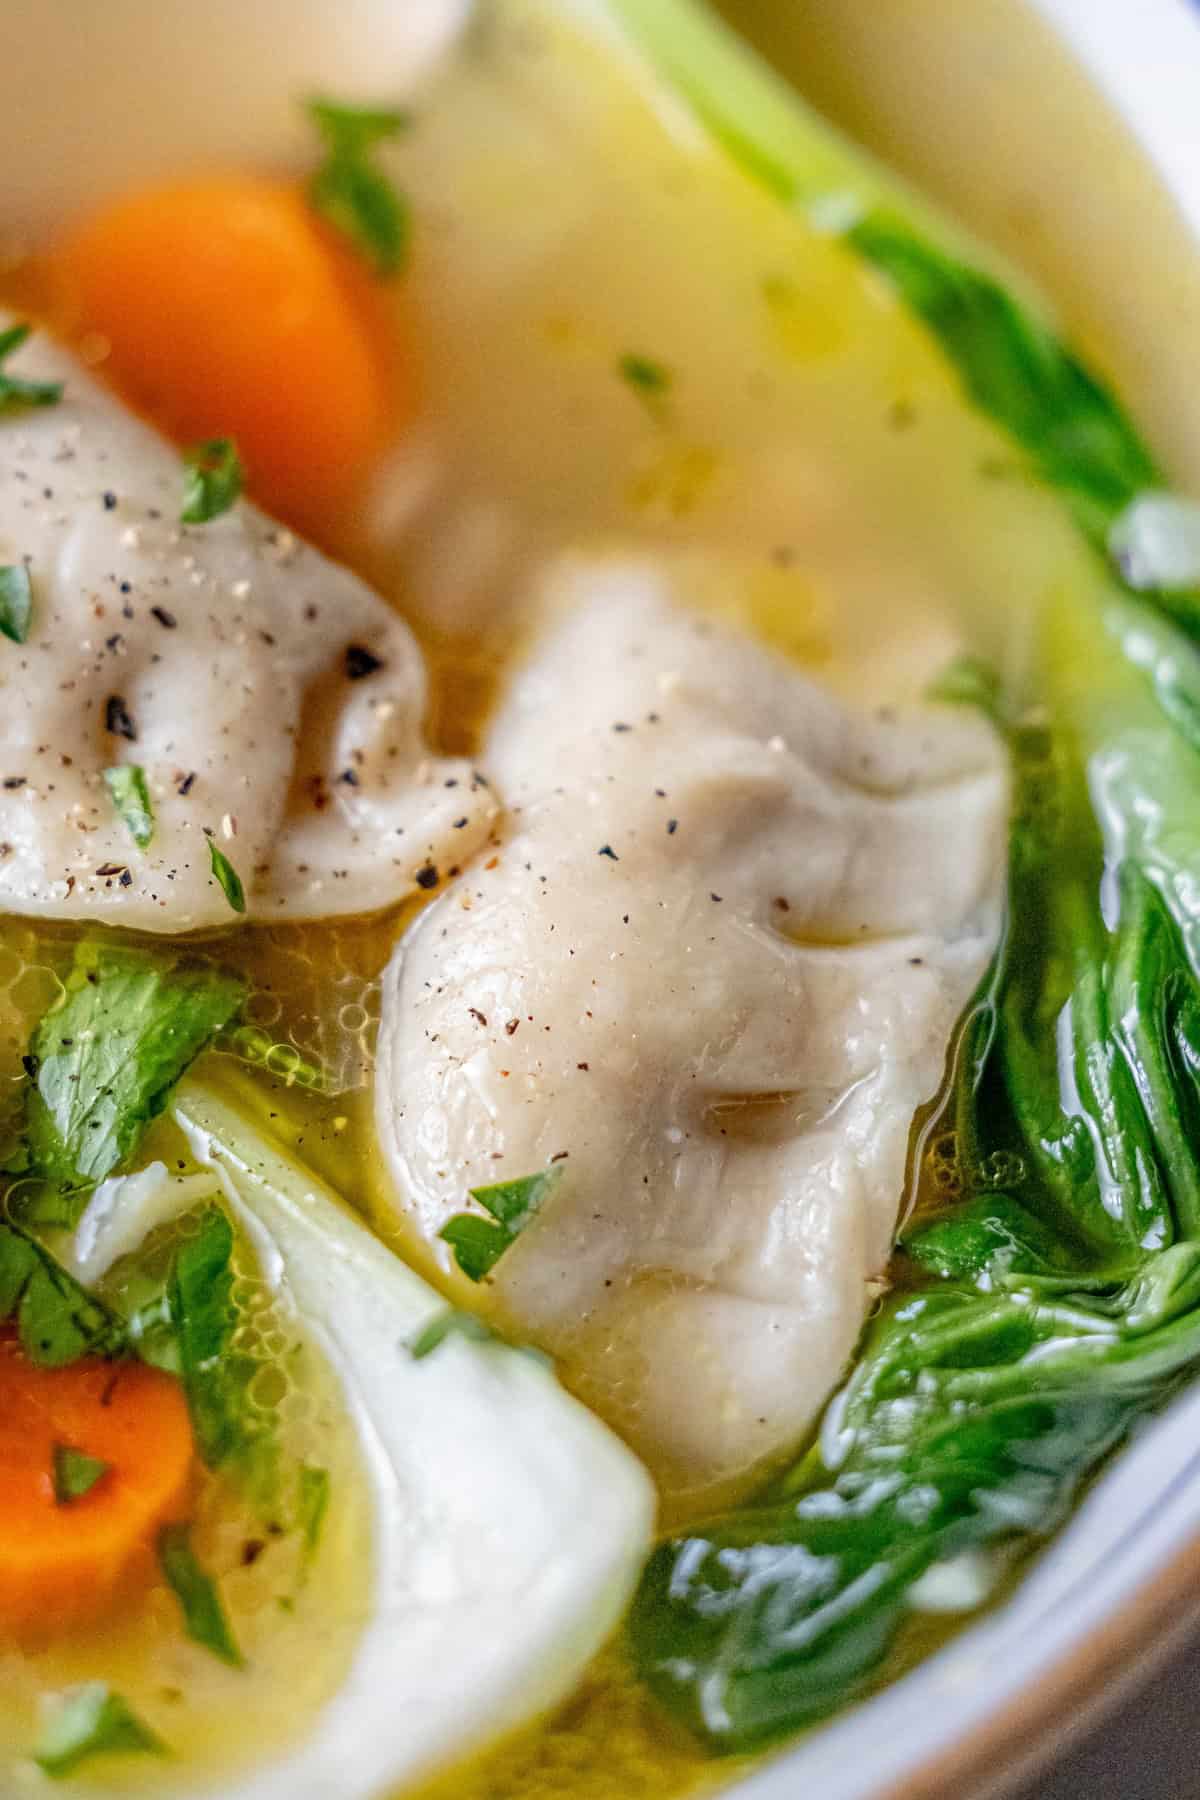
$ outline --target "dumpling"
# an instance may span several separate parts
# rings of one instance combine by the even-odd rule
[[[453,868],[486,833],[494,809],[487,788],[466,762],[432,757],[421,738],[426,683],[419,650],[405,624],[366,586],[243,502],[203,526],[181,526],[181,458],[48,341],[38,338],[7,364],[13,374],[65,383],[62,403],[9,415],[0,422],[0,563],[29,569],[33,618],[26,642],[0,642],[0,907],[60,918],[104,917],[145,931],[174,932],[228,923],[231,909],[211,869],[209,835],[237,871],[251,918],[294,919],[363,912],[389,904]],[[155,821],[152,840],[140,850],[107,787],[104,771],[131,763],[144,771]]]
[[[376,1113],[398,1205],[449,1266],[438,1232],[477,1188],[552,1167],[560,1172],[546,1200],[488,1277],[501,1321],[559,1356],[571,1380],[639,1449],[669,1491],[703,1490],[750,1469],[796,1439],[832,1389],[851,1354],[892,1243],[914,1113],[938,1092],[954,1027],[997,944],[1003,897],[1007,779],[1003,752],[983,719],[947,709],[858,718],[765,649],[674,606],[652,566],[614,562],[567,566],[557,598],[568,610],[518,677],[491,730],[486,763],[511,810],[501,847],[440,898],[401,942],[386,974]]]

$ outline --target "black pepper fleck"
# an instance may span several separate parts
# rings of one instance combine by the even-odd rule
[[[360,680],[374,673],[384,666],[383,661],[362,645],[353,644],[347,647],[345,654],[345,668],[348,679],[355,681]]]
[[[105,707],[105,728],[111,734],[132,742],[137,741],[138,733],[134,722],[122,697],[115,694],[108,697]]]

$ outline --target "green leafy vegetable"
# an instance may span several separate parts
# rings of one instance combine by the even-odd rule
[[[553,1169],[505,1182],[470,1190],[470,1195],[491,1217],[483,1218],[467,1213],[454,1215],[441,1229],[439,1236],[450,1245],[459,1267],[472,1281],[479,1282],[487,1275],[540,1209],[559,1179],[559,1170]]]
[[[148,847],[153,838],[155,825],[153,807],[144,771],[139,765],[123,764],[104,770],[104,781],[115,808],[137,846],[142,849]]]
[[[26,380],[8,373],[3,366],[7,361],[29,338],[32,328],[28,323],[21,323],[0,332],[0,413],[21,408],[54,405],[62,399],[63,383]]]
[[[69,1692],[42,1733],[33,1757],[45,1773],[57,1779],[71,1774],[88,1757],[104,1752],[168,1754],[165,1743],[133,1713],[126,1701],[103,1682],[90,1682]]]
[[[54,1444],[52,1459],[52,1475],[55,1500],[58,1505],[67,1505],[87,1496],[111,1469],[110,1464],[67,1445]]]
[[[953,1199],[924,1207],[906,1231],[905,1248],[923,1288],[893,1301],[872,1328],[850,1383],[826,1417],[818,1440],[761,1499],[673,1537],[653,1557],[629,1624],[635,1660],[665,1702],[721,1749],[741,1750],[819,1717],[883,1679],[916,1582],[933,1565],[978,1548],[1011,1561],[1056,1528],[1083,1484],[1146,1409],[1163,1403],[1200,1365],[1200,667],[1198,595],[1172,588],[1134,594],[1104,554],[1087,578],[1057,589],[1045,605],[1031,691],[1014,701],[981,663],[960,661],[936,685],[937,698],[982,708],[1007,738],[1015,779],[1006,936],[961,1029],[940,1151]],[[957,371],[966,400],[1006,434],[1093,547],[1105,554],[1114,520],[1161,476],[1120,405],[1047,326],[938,221],[808,112],[705,13],[681,0],[613,0],[635,36],[750,175],[885,277]]]
[[[234,866],[219,848],[212,837],[208,838],[211,869],[231,908],[235,913],[242,914],[246,911],[246,902],[243,884]]]
[[[230,1020],[243,1002],[244,986],[238,978],[176,956],[93,942],[79,944],[62,1002],[44,1017],[32,1037],[28,1067],[37,1072],[27,1097],[27,1138],[34,1173],[64,1186],[99,1182],[132,1153],[149,1123],[163,1110],[172,1088],[195,1057]]]
[[[970,400],[1028,452],[1040,479],[1062,492],[1082,528],[1103,548],[1113,519],[1144,489],[1163,484],[1160,472],[1116,401],[1047,327],[1023,310],[996,280],[922,239],[897,215],[873,211],[849,229],[845,240],[871,265],[889,278],[912,311],[925,321],[960,374]]]
[[[235,442],[228,437],[217,437],[198,444],[185,453],[186,479],[180,519],[185,524],[202,524],[210,522],[232,508],[242,493],[245,478],[243,466]]]
[[[465,1310],[448,1307],[433,1317],[408,1344],[408,1350],[414,1360],[420,1360],[431,1354],[451,1336],[456,1334],[476,1342],[492,1341],[496,1336],[484,1320]]]
[[[1120,514],[1143,492],[1165,486],[1162,473],[1121,405],[1036,313],[1036,303],[1016,300],[986,266],[985,253],[962,238],[937,212],[843,138],[707,10],[689,0],[610,0],[615,13],[716,139],[754,180],[826,233],[838,234],[852,251],[889,280],[910,310],[926,324],[959,374],[969,400],[1012,438],[1038,478],[1059,492],[1093,545],[1106,553],[1108,532]],[[1157,599],[1192,630],[1200,633],[1200,594],[1159,592]]]
[[[188,1636],[231,1667],[243,1668],[244,1660],[231,1631],[215,1581],[203,1569],[191,1546],[189,1526],[173,1523],[162,1530],[158,1540],[158,1557],[164,1576],[179,1601]]]
[[[250,1387],[259,1366],[256,1360],[234,1346],[239,1315],[233,1298],[235,1232],[222,1210],[214,1206],[205,1214],[198,1233],[184,1242],[177,1253],[168,1289],[169,1310],[178,1342],[180,1367],[199,1453],[210,1469],[236,1466],[255,1489],[266,1489],[273,1475],[273,1450],[268,1423],[250,1401]]]
[[[125,1349],[125,1333],[120,1321],[73,1278],[34,1237],[12,1223],[0,1225],[0,1320],[16,1320],[21,1347],[31,1362],[44,1367],[63,1367],[87,1355],[113,1356]]]
[[[29,569],[23,564],[0,566],[0,632],[14,643],[23,644],[28,638],[32,614],[32,587]]]
[[[309,196],[312,207],[344,236],[380,277],[394,276],[403,266],[409,241],[409,219],[406,204],[389,179],[372,164],[371,152],[378,143],[397,136],[407,127],[408,117],[401,109],[352,107],[322,97],[308,101],[307,112],[324,140],[327,155],[310,183]]]

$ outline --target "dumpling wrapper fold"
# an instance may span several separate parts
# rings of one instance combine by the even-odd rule
[[[467,1190],[554,1166],[560,1180],[488,1279],[502,1321],[554,1352],[579,1390],[624,1432],[672,1493],[697,1493],[751,1470],[794,1442],[811,1422],[846,1366],[891,1251],[914,1115],[938,1093],[954,1028],[995,950],[1002,912],[1008,782],[1003,751],[988,724],[961,708],[858,717],[769,651],[675,606],[651,563],[577,562],[560,575],[553,604],[565,611],[518,676],[491,729],[486,763],[512,813],[500,849],[449,889],[402,940],[386,973],[376,1115],[399,1206],[449,1268],[441,1226],[471,1205]]]
[[[178,932],[230,923],[231,906],[211,870],[210,835],[244,883],[249,918],[294,921],[384,908],[457,866],[486,834],[494,810],[488,788],[467,762],[431,755],[421,736],[426,693],[422,656],[408,628],[371,589],[243,501],[204,526],[179,523],[185,475],[180,454],[125,410],[60,348],[38,335],[9,361],[10,373],[65,383],[62,402],[0,417],[0,563],[28,566],[34,607],[27,642],[0,641],[0,908],[63,919],[97,918],[151,932]],[[154,838],[139,850],[105,786],[104,770],[134,763],[146,773],[154,815]]]

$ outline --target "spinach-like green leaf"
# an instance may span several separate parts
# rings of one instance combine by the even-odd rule
[[[244,1668],[244,1660],[232,1632],[215,1581],[203,1568],[192,1549],[189,1525],[172,1524],[163,1528],[158,1538],[158,1557],[165,1579],[179,1601],[188,1637],[234,1668]]]
[[[559,1178],[560,1170],[552,1169],[508,1181],[470,1190],[470,1195],[491,1217],[483,1218],[467,1213],[454,1215],[440,1230],[439,1236],[450,1245],[460,1269],[474,1282],[483,1280],[540,1209]]]
[[[652,1559],[630,1622],[639,1665],[662,1697],[722,1749],[744,1749],[823,1714],[867,1689],[906,1616],[909,1588],[931,1565],[973,1548],[1041,1539],[1060,1524],[1081,1484],[1147,1405],[1165,1398],[1200,1358],[1200,1247],[1190,1244],[1158,1257],[1150,1290],[1140,1276],[1127,1283],[1005,1275],[991,1262],[994,1296],[957,1287],[895,1302],[872,1334],[842,1403],[831,1459],[807,1458],[792,1482],[763,1501],[672,1539]]]
[[[340,232],[381,277],[393,276],[403,267],[409,240],[409,219],[407,205],[390,180],[373,165],[370,154],[377,143],[399,135],[408,125],[407,113],[399,109],[352,106],[317,97],[308,103],[307,112],[324,139],[327,156],[310,183],[309,196],[312,207]]]
[[[32,583],[29,568],[23,563],[0,566],[0,632],[11,641],[20,644],[27,642],[32,616]]]
[[[63,383],[30,380],[11,375],[3,366],[9,357],[25,343],[31,334],[32,328],[28,323],[21,323],[0,332],[0,413],[27,407],[38,407],[56,404],[62,399]]]
[[[43,1018],[30,1043],[30,1067],[37,1071],[27,1097],[27,1137],[33,1173],[64,1186],[98,1183],[133,1152],[148,1124],[162,1111],[173,1087],[195,1057],[238,1011],[245,993],[239,978],[177,956],[87,941],[78,947],[63,1001]]]
[[[103,1681],[90,1682],[69,1692],[45,1729],[34,1751],[34,1759],[45,1773],[57,1779],[69,1775],[88,1757],[104,1752],[168,1754],[164,1741],[135,1715],[126,1701]]]
[[[52,1459],[52,1475],[55,1500],[58,1505],[64,1506],[83,1498],[92,1491],[110,1470],[111,1464],[64,1444],[54,1444]]]
[[[20,1345],[31,1362],[44,1367],[64,1367],[88,1355],[114,1356],[126,1349],[126,1335],[121,1321],[76,1281],[34,1237],[14,1223],[0,1224],[0,1320],[16,1320]]]
[[[1023,310],[996,280],[921,238],[900,217],[875,210],[848,229],[845,240],[868,262],[892,282],[910,309],[926,323],[959,373],[971,401],[1027,451],[1040,478],[1063,494],[1083,530],[1103,549],[1114,518],[1144,489],[1163,484],[1159,470],[1116,400],[1047,327]]]
[[[233,1297],[235,1236],[225,1213],[215,1205],[206,1212],[196,1235],[183,1242],[176,1255],[168,1288],[169,1309],[178,1343],[180,1368],[200,1456],[210,1469],[236,1467],[252,1487],[264,1490],[273,1475],[274,1451],[268,1422],[250,1401],[250,1386],[260,1365],[234,1344],[239,1315]]]

